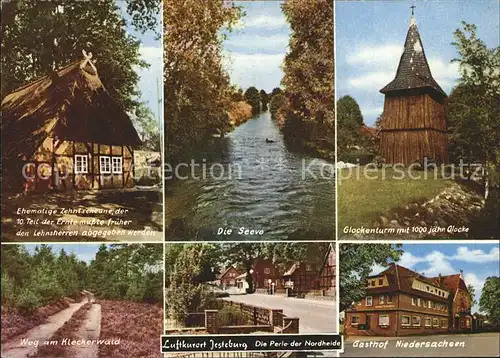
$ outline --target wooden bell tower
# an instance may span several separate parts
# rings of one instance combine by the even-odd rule
[[[412,15],[403,51],[394,80],[379,91],[385,95],[383,115],[380,133],[380,153],[385,159],[386,163],[408,165],[422,161],[425,157],[439,164],[448,163],[448,141],[444,102],[447,95],[432,77],[417,27],[412,6]]]

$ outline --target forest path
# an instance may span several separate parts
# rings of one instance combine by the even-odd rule
[[[100,304],[93,303],[92,307],[86,312],[86,315],[82,323],[74,337],[78,340],[82,339],[85,340],[96,340],[100,338],[101,318],[101,308]],[[97,344],[91,344],[89,345],[76,345],[69,348],[69,357],[90,358],[98,358],[99,348]]]
[[[17,336],[2,344],[1,353],[1,357],[10,358],[23,358],[35,355],[39,347],[46,341],[50,340],[54,333],[70,319],[76,311],[86,303],[85,300],[79,303],[71,303],[69,307],[47,318],[47,322],[31,329]]]

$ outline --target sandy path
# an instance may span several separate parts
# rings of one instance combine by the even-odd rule
[[[78,303],[73,303],[67,308],[47,318],[47,322],[31,329],[13,338],[2,345],[1,352],[1,357],[6,358],[24,358],[36,354],[39,345],[42,345],[44,341],[50,340],[50,339],[59,328],[72,317],[72,315],[86,302],[82,302]]]
[[[91,308],[87,312],[85,318],[75,335],[75,339],[80,340],[80,339],[89,340],[95,340],[99,339],[101,322],[101,306],[94,303]],[[92,344],[88,345],[76,345],[70,347],[68,355],[69,357],[90,358],[97,358],[98,356],[99,348],[97,344]]]

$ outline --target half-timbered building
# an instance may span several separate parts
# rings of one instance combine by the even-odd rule
[[[4,173],[4,188],[15,191],[38,191],[82,189],[100,189],[133,187],[134,147],[140,145],[141,141],[127,113],[110,95],[99,78],[96,68],[85,53],[84,58],[15,90],[4,97],[1,104],[2,118],[2,154]]]

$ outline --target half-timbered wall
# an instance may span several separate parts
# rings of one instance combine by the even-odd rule
[[[45,191],[52,189],[61,191],[73,189],[104,189],[134,187],[133,170],[133,150],[130,146],[108,145],[86,142],[75,142],[55,139],[48,136],[34,154],[29,163],[33,163],[34,169],[42,174],[42,178],[38,175],[30,190]],[[109,167],[107,171],[101,168],[101,156],[109,157]],[[121,164],[121,173],[113,169],[113,158]],[[83,172],[75,159],[78,155],[80,163],[83,159],[86,164]],[[120,165],[116,164],[114,168],[118,169]]]

